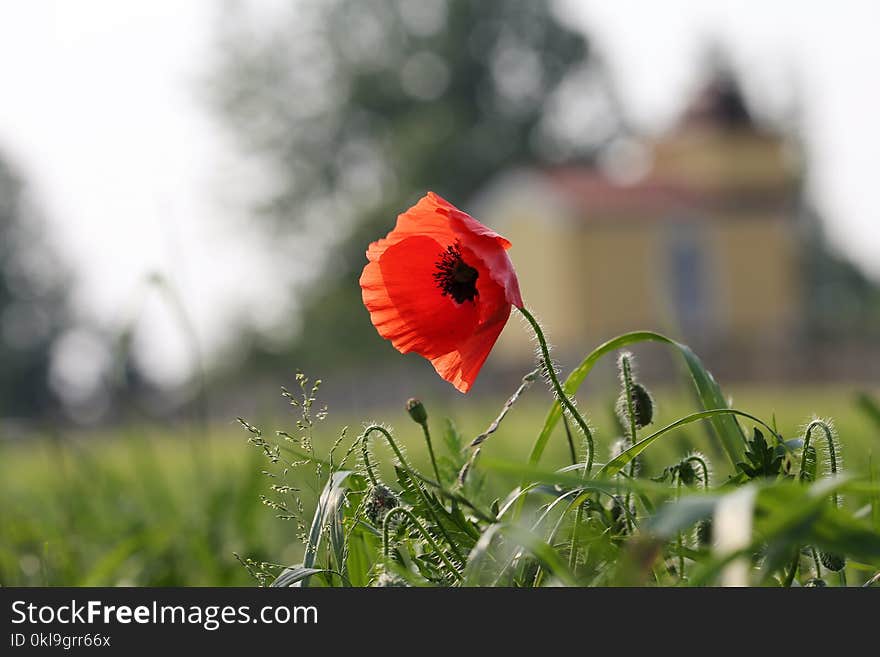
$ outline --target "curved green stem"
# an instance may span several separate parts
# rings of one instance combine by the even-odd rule
[[[567,419],[563,413],[562,420],[569,448],[571,460],[573,465],[578,463],[577,453],[569,424]]]
[[[594,455],[594,444],[592,434],[586,422],[567,395],[559,381],[551,359],[546,339],[539,324],[532,314],[524,307],[517,308],[531,325],[535,333],[539,343],[546,370],[550,379],[555,393],[559,402],[569,413],[584,434],[587,444],[587,455],[584,475],[589,476],[591,473]]]
[[[406,509],[402,507],[396,507],[388,511],[383,521],[383,554],[387,560],[390,556],[390,538],[391,520],[392,516],[402,516],[418,529],[419,532],[459,581],[463,580],[463,576],[459,571],[455,565],[451,562],[416,516]]]
[[[377,431],[386,439],[399,461],[402,467],[409,475],[425,506],[426,510],[432,517],[437,527],[449,545],[451,550],[460,561],[465,562],[464,558],[458,550],[456,545],[436,514],[429,499],[421,484],[422,477],[411,467],[389,432],[383,427],[379,425],[372,425],[367,427],[361,437],[364,454],[367,459],[367,441],[370,434]],[[378,483],[368,466],[368,473],[371,477],[371,483]]]
[[[370,459],[367,441],[365,439],[366,434],[365,433],[361,440],[363,459],[366,471],[369,479],[372,486],[377,486],[379,482],[378,479],[374,473]]]
[[[697,463],[701,466],[703,473],[703,478],[704,490],[709,490],[709,470],[707,464],[703,458],[694,454],[686,458],[684,462],[693,462]]]
[[[621,368],[624,381],[624,393],[626,396],[626,402],[627,418],[629,422],[630,441],[630,445],[637,443],[637,431],[634,407],[633,402],[633,383],[629,353],[627,352],[621,356]],[[632,477],[632,467],[630,473]]]
[[[802,480],[801,475],[803,474],[806,462],[807,449],[810,445],[813,430],[817,427],[821,428],[826,438],[829,457],[829,464],[830,474],[835,475],[838,473],[838,462],[835,443],[833,433],[827,423],[819,418],[810,422],[805,431],[804,441],[802,449],[801,472],[798,480]],[[839,497],[835,492],[832,497],[835,505],[839,507]]]

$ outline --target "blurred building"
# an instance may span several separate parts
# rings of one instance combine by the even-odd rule
[[[688,343],[724,370],[748,377],[772,375],[781,368],[797,341],[803,308],[798,207],[801,167],[788,136],[771,130],[754,120],[733,77],[719,72],[694,98],[674,128],[658,139],[620,139],[610,144],[594,165],[510,171],[497,178],[475,202],[480,216],[514,243],[511,255],[519,274],[524,298],[546,325],[559,353],[581,356],[601,342],[625,331],[655,329]],[[529,355],[528,333],[512,323],[499,343],[499,360],[518,361]]]

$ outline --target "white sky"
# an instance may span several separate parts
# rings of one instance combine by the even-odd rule
[[[209,352],[229,338],[228,326],[239,316],[254,316],[269,323],[283,306],[286,287],[274,281],[290,279],[291,258],[265,247],[243,213],[230,212],[242,190],[234,185],[239,165],[209,111],[199,84],[211,67],[212,27],[222,3],[208,0],[8,0],[0,3],[0,150],[10,154],[32,184],[53,228],[53,238],[76,268],[79,311],[116,327],[137,316],[141,329],[140,351],[156,376],[170,382],[182,380],[189,368],[185,343],[167,309],[154,299],[142,305],[144,280],[151,271],[160,271],[174,281]],[[783,102],[792,91],[787,81],[794,73],[804,111],[803,119],[812,159],[811,183],[835,243],[880,277],[880,206],[875,196],[876,154],[880,149],[880,39],[876,39],[880,3],[842,0],[723,2],[693,0],[637,1],[567,0],[574,17],[588,29],[613,75],[629,115],[643,128],[656,131],[673,120],[683,94],[694,85],[695,61],[709,38],[720,38],[769,104]]]

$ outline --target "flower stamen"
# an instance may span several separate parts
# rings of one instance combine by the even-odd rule
[[[476,269],[463,261],[460,245],[457,241],[440,254],[440,258],[436,263],[436,271],[433,276],[443,296],[450,296],[459,304],[469,301],[473,302],[478,293],[476,286],[479,273]]]

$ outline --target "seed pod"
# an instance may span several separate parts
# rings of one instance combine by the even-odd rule
[[[830,552],[820,551],[820,561],[827,569],[833,572],[838,572],[844,570],[846,563],[846,559],[844,556]]]
[[[406,403],[406,409],[412,419],[418,424],[423,425],[427,422],[428,417],[427,412],[422,402],[418,399],[414,398],[410,398]]]
[[[823,579],[819,578],[812,578],[804,584],[804,587],[826,587],[827,583]]]
[[[364,504],[364,515],[370,523],[377,527],[381,527],[385,517],[389,511],[399,505],[399,501],[395,494],[386,486],[382,484],[373,485],[367,494]]]

